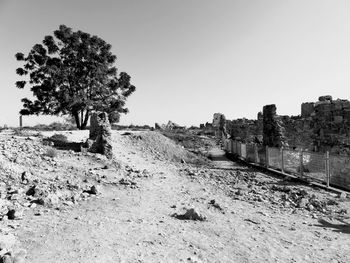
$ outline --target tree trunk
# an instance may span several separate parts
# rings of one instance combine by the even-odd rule
[[[85,116],[83,121],[83,119],[81,119],[81,129],[85,129],[87,125],[89,118],[89,110],[86,110]]]
[[[80,129],[81,129],[80,121],[78,112],[73,112],[72,114],[75,120],[77,128]]]

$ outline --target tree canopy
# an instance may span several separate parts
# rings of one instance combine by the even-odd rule
[[[22,98],[23,108],[19,113],[23,115],[43,114],[48,115],[69,115],[73,117],[79,129],[84,129],[87,124],[91,111],[103,111],[108,112],[111,123],[119,121],[120,114],[129,112],[125,106],[126,98],[135,91],[135,86],[130,84],[130,76],[124,72],[118,73],[115,66],[116,56],[111,53],[111,45],[100,38],[81,31],[75,31],[64,25],[60,25],[58,30],[54,31],[53,35],[45,36],[41,44],[35,44],[26,57],[22,52],[15,55],[16,59],[24,62],[23,67],[17,68],[16,73],[26,79],[15,82],[18,88],[22,89],[29,83],[34,99]]]

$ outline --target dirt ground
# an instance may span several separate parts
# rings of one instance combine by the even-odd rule
[[[71,179],[70,186],[77,184],[81,190],[92,184],[99,186],[97,195],[80,193],[85,197],[74,202],[63,199],[49,206],[39,205],[25,209],[23,218],[19,220],[1,220],[2,234],[6,235],[5,229],[9,228],[19,242],[19,246],[26,251],[25,262],[39,263],[58,262],[244,262],[350,262],[350,203],[348,198],[339,198],[336,194],[264,173],[226,159],[220,149],[214,147],[209,154],[212,160],[206,166],[191,155],[184,154],[186,150],[166,138],[146,132],[131,132],[113,131],[113,140],[115,160],[112,164],[100,156],[61,150],[54,159],[55,165],[44,167],[39,163],[34,173],[54,179],[59,174],[56,185],[62,185],[61,192],[68,187],[62,183]],[[205,220],[180,220],[173,215],[184,213],[188,208],[194,208]],[[87,138],[88,132],[65,132],[70,141],[82,141]],[[181,156],[180,160],[169,155],[169,151]]]

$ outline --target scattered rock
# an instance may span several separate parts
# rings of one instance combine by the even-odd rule
[[[97,195],[101,194],[101,190],[100,186],[96,185],[92,185],[94,186],[91,186],[90,191],[91,194]]]
[[[241,189],[238,189],[235,193],[236,195],[241,196],[245,195],[245,190]]]
[[[347,197],[347,196],[346,192],[343,192],[339,193],[338,197],[341,199],[346,199]]]
[[[206,219],[206,217],[200,213],[197,209],[193,208],[189,208],[191,209],[187,209],[185,213],[180,215],[176,213],[175,213],[171,216],[181,220],[188,220],[201,221],[205,221]]]
[[[138,184],[134,181],[130,179],[126,178],[123,178],[119,180],[119,184],[126,185],[136,185]]]
[[[23,217],[23,209],[17,208],[13,208],[15,209],[10,209],[7,214],[8,219],[12,220],[16,220],[24,218]]]
[[[27,190],[26,195],[31,196],[40,197],[38,196],[43,196],[45,191],[44,190],[39,188],[37,185],[34,185],[32,186]]]
[[[13,259],[10,252],[7,253],[1,257],[0,263],[14,263]]]
[[[307,206],[308,200],[307,198],[301,198],[297,206],[300,208],[305,208]]]
[[[24,171],[21,175],[21,179],[23,183],[28,183],[30,179],[30,174],[28,172]]]
[[[51,206],[56,205],[58,204],[60,199],[59,198],[57,194],[53,193],[50,193],[44,198],[43,199],[44,206],[45,205]]]
[[[213,200],[210,200],[209,205],[210,205],[217,209],[221,211],[223,211],[223,208],[217,203],[215,199],[211,199]]]

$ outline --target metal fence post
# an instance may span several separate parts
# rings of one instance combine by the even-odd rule
[[[284,162],[283,151],[283,147],[282,145],[280,149],[281,159],[281,172],[284,173]]]
[[[330,183],[330,164],[329,155],[329,151],[327,151],[325,155],[325,163],[326,179],[327,187],[329,187]]]
[[[300,163],[300,167],[299,165],[300,169],[300,176],[303,177],[304,170],[303,172],[304,168],[303,170],[303,150],[300,150],[299,156],[300,160],[299,159]]]
[[[265,152],[266,157],[265,159],[266,161],[266,166],[268,169],[269,165],[269,148],[267,145],[265,149],[266,153]]]

